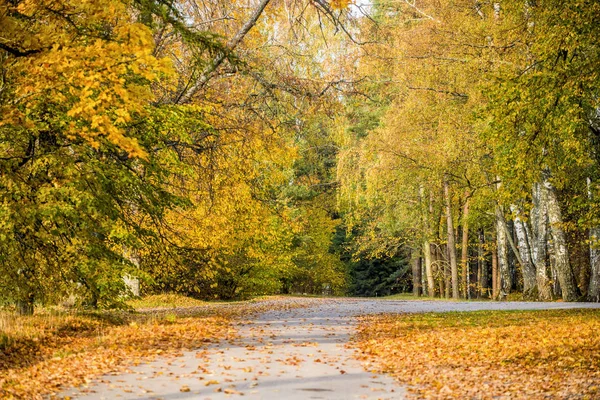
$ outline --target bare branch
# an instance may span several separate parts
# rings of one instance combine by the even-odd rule
[[[177,99],[175,101],[176,104],[188,103],[192,98],[209,80],[213,72],[215,72],[227,57],[227,52],[220,52],[213,60],[210,64],[203,72],[195,83],[188,90],[181,92]],[[227,42],[226,47],[229,52],[233,51],[239,44],[256,23],[258,19],[270,1],[271,0],[261,0],[260,2],[248,20],[236,34],[236,35]]]

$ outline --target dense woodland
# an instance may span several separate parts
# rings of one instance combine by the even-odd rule
[[[591,0],[557,1],[475,1],[383,0],[379,1],[315,0],[0,0],[0,303],[15,304],[21,313],[32,313],[35,305],[67,303],[88,307],[119,307],[137,281],[143,293],[175,292],[203,299],[231,299],[263,294],[288,293],[377,296],[412,290],[415,294],[455,298],[600,300],[600,44],[600,3]]]

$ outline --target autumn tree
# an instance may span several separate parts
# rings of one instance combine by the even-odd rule
[[[71,291],[83,291],[90,304],[113,302],[124,288],[122,278],[133,266],[123,255],[123,246],[133,249],[150,244],[159,236],[159,226],[148,227],[147,220],[160,219],[165,209],[180,201],[160,184],[171,172],[163,160],[170,149],[155,150],[166,141],[166,133],[145,123],[153,112],[151,105],[154,100],[150,85],[171,73],[170,63],[153,55],[152,30],[135,16],[150,9],[123,2],[20,1],[3,3],[0,7],[0,18],[4,33],[0,47],[3,82],[0,92],[0,105],[3,117],[0,127],[1,158],[2,233],[0,243],[3,280],[2,295],[17,301],[22,312],[31,314],[34,301],[46,301]]]
[[[494,236],[496,244],[492,247],[496,294],[503,297],[519,287],[532,297],[562,296],[566,300],[578,300],[580,290],[587,290],[587,276],[596,277],[596,245],[584,252],[588,236],[594,244],[595,222],[590,221],[588,211],[595,208],[594,176],[597,64],[592,19],[597,12],[597,5],[586,2],[568,5],[509,2],[485,4],[461,2],[446,5],[424,2],[375,3],[374,19],[363,24],[363,31],[374,44],[365,49],[357,73],[370,79],[385,79],[389,103],[379,123],[369,129],[364,138],[344,137],[340,171],[343,184],[340,200],[350,221],[377,221],[363,239],[374,244],[398,241],[422,252],[428,292],[433,292],[436,259],[431,254],[432,242],[447,246],[440,258],[442,268],[439,292],[470,295],[473,260],[489,262],[481,244],[475,257],[470,226],[477,225]],[[458,233],[462,233],[460,265],[456,257]],[[494,225],[489,224],[489,215],[494,216]]]

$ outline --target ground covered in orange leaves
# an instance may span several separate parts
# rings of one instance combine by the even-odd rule
[[[17,316],[10,312],[0,310],[0,398],[36,399],[64,388],[84,384],[105,373],[123,370],[128,366],[151,360],[157,356],[175,356],[186,350],[202,348],[209,343],[232,339],[236,334],[230,323],[232,319],[273,308],[271,301],[261,301],[230,304],[211,304],[187,306],[180,302],[169,308],[154,308],[150,310],[65,313],[46,310],[36,311],[36,315],[29,317]]]
[[[379,315],[363,317],[355,340],[362,358],[373,371],[390,373],[399,381],[409,385],[411,395],[418,398],[470,398],[474,399],[523,398],[533,399],[562,398],[592,399],[600,397],[600,310],[554,310],[550,311],[494,311],[476,312]]]

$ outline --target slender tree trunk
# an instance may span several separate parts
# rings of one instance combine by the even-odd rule
[[[552,294],[554,298],[562,297],[560,283],[558,277],[558,273],[556,267],[556,262],[554,242],[553,241],[551,232],[550,230],[549,240],[549,244],[547,248],[550,270],[550,277]]]
[[[452,211],[450,194],[448,181],[444,178],[444,195],[446,203],[447,234],[448,236],[448,250],[452,282],[452,296],[455,300],[459,298],[458,283],[458,273],[456,251],[455,238],[452,215]]]
[[[589,229],[589,237],[590,243],[589,247],[590,255],[590,280],[588,288],[587,299],[594,302],[600,302],[600,230],[600,226],[595,226]],[[587,182],[588,188],[588,196],[590,200],[593,200],[592,185],[591,179],[588,178]]]
[[[442,225],[444,207],[441,203],[438,207],[433,208],[433,198],[432,196],[430,205],[431,209],[431,215],[434,215],[434,224],[436,224],[432,227],[436,229],[431,230],[437,234],[437,238],[441,240],[445,234],[443,231],[443,223]]]
[[[126,274],[128,275],[123,276],[123,280],[126,286],[129,290],[129,294],[134,297],[140,297],[140,283],[139,278]],[[123,254],[124,258],[126,258],[134,265],[136,270],[140,270],[140,258],[138,252],[124,245],[123,250]],[[96,308],[95,304],[93,308]],[[95,302],[97,303],[97,299]]]
[[[497,260],[499,271],[500,285],[499,289],[500,291],[499,295],[503,300],[509,294],[512,286],[512,277],[510,273],[508,258],[508,250],[507,246],[508,242],[507,234],[507,230],[502,210],[500,206],[496,206],[496,227],[497,249]]]
[[[450,255],[449,254],[449,249],[447,245],[446,248],[446,259],[444,263],[444,280],[445,298],[449,299],[451,296],[451,274],[449,260]]]
[[[509,221],[506,225],[508,229],[507,237],[510,247],[512,250],[512,257],[510,256],[511,252],[509,252],[509,271],[511,275],[511,283],[512,285],[510,290],[518,290],[522,292],[522,287],[518,287],[519,283],[519,280],[516,273],[520,272],[519,268],[520,266],[522,270],[522,264],[520,256],[519,251],[516,244],[517,240],[513,221]]]
[[[421,288],[421,259],[417,251],[413,256],[412,262],[413,284],[413,295],[417,297],[422,295]]]
[[[521,264],[523,279],[523,292],[525,297],[530,297],[536,286],[536,272],[531,253],[530,239],[526,227],[526,223],[519,217],[520,213],[515,206],[511,206],[511,210],[516,214],[514,221],[514,226],[517,239],[518,249],[520,257],[518,262]]]
[[[596,226],[591,228],[589,232],[590,248],[590,264],[591,268],[590,275],[590,280],[588,288],[588,293],[587,295],[588,301],[600,302],[600,231],[600,227]]]
[[[440,298],[445,297],[446,289],[445,283],[446,283],[445,277],[446,267],[444,263],[444,266],[438,264],[437,271],[438,269],[439,282],[438,280],[439,292],[439,296]],[[438,258],[438,262],[442,259],[440,258],[442,257]]]
[[[437,288],[437,294],[438,292],[441,299],[444,295],[444,282],[442,262],[441,260],[442,258],[439,254],[439,250],[437,245],[432,245],[431,249],[432,263],[432,268],[434,279],[435,287],[431,297],[435,297],[436,292],[435,291]]]
[[[434,278],[431,262],[431,244],[429,239],[431,232],[430,216],[432,212],[432,198],[430,197],[428,206],[425,203],[425,190],[423,186],[420,186],[419,195],[421,201],[422,215],[423,227],[425,239],[423,243],[423,249],[422,249],[425,268],[425,273],[427,280],[427,291],[429,296],[433,297],[435,293]]]
[[[462,217],[463,221],[462,242],[461,255],[462,283],[464,290],[464,298],[470,298],[470,284],[469,280],[470,276],[468,254],[468,245],[469,225],[468,221],[469,211],[470,191],[466,191],[465,202],[463,206],[463,213]]]
[[[421,270],[420,272],[421,280],[422,295],[425,296],[429,296],[428,287],[427,277],[426,275],[424,258],[421,258],[420,264]]]
[[[579,291],[577,287],[574,275],[570,264],[565,232],[562,227],[563,223],[562,216],[555,188],[546,175],[543,184],[547,196],[548,218],[552,235],[553,246],[555,261],[555,265],[562,293],[562,297],[564,301],[577,301],[579,296]]]
[[[23,298],[16,301],[16,310],[18,315],[26,316],[31,315],[33,315],[34,311],[34,298],[33,294],[29,294],[29,295]]]
[[[435,293],[435,285],[432,264],[431,249],[431,245],[428,240],[423,243],[423,256],[425,267],[425,272],[427,280],[427,290],[429,296],[433,297]]]
[[[547,214],[546,193],[542,188],[541,184],[537,183],[533,187],[533,208],[531,213],[533,246],[532,250],[533,260],[536,270],[536,280],[538,296],[541,300],[550,300],[552,296],[550,279],[548,278],[547,257],[548,259],[547,248],[548,239],[547,226],[547,222],[548,218]]]
[[[487,268],[484,249],[485,238],[485,234],[482,228],[478,234],[478,276],[477,274],[478,287],[477,289],[478,297],[482,297],[487,291]]]
[[[444,297],[446,292],[446,281],[447,263],[446,261],[447,255],[442,253],[442,247],[437,243],[434,247],[433,253],[435,257],[434,265],[435,263],[435,270],[434,275],[438,278],[439,294],[440,298]],[[446,250],[448,248],[443,248]]]
[[[492,250],[492,298],[494,299],[498,299],[499,295],[499,283],[498,264],[497,249]]]

